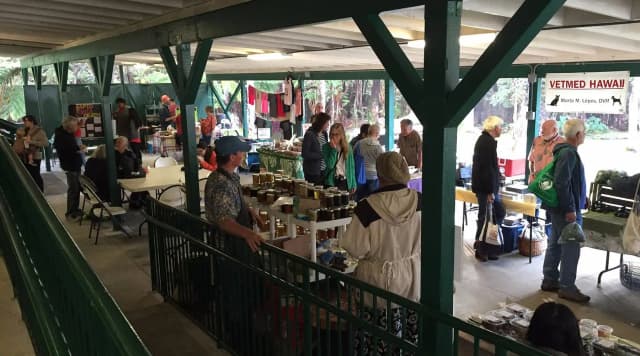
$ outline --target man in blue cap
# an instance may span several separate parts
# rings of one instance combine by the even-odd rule
[[[249,265],[260,265],[260,258],[256,252],[262,242],[261,236],[252,229],[254,221],[263,224],[256,210],[249,207],[241,193],[240,177],[235,171],[246,160],[246,154],[250,149],[250,145],[238,136],[225,136],[215,141],[216,161],[219,168],[209,175],[205,188],[205,199],[206,217],[223,235],[212,240],[213,244],[220,247],[229,255]],[[230,261],[220,259],[220,282],[223,292],[223,316],[225,328],[229,330],[226,341],[241,355],[251,355],[245,339],[252,340],[255,330],[250,327],[255,310],[263,300],[262,292],[264,289],[259,278],[248,270]],[[249,288],[253,293],[246,293]]]
[[[252,251],[256,251],[262,240],[261,236],[253,231],[253,222],[262,223],[258,213],[247,205],[241,193],[240,177],[236,172],[237,168],[246,160],[246,152],[250,151],[251,145],[237,136],[225,136],[215,141],[216,158],[218,169],[209,175],[205,188],[205,207],[207,219],[225,233],[244,240]]]

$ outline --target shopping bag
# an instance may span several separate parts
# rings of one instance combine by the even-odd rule
[[[493,204],[488,204],[486,210],[485,219],[481,233],[482,241],[487,244],[497,246],[503,246],[503,239],[502,232],[500,228],[495,221]]]
[[[623,247],[625,253],[636,255],[640,253],[640,183],[639,181],[634,198],[634,203],[631,211],[626,223],[623,235]]]
[[[554,208],[559,205],[558,196],[555,187],[554,179],[555,167],[557,156],[563,150],[559,150],[554,156],[553,160],[538,173],[533,181],[529,184],[528,189],[531,193],[535,194],[542,202],[545,207]]]

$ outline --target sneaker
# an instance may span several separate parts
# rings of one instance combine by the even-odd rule
[[[544,279],[542,283],[540,288],[544,291],[551,292],[556,292],[560,289],[559,282],[557,281],[548,280]]]
[[[481,262],[487,262],[488,260],[488,259],[487,255],[482,255],[476,251],[475,256],[476,259]]]
[[[584,294],[577,288],[564,288],[558,290],[558,296],[561,298],[565,299],[579,303],[587,303],[590,301],[590,297]]]
[[[488,258],[488,260],[493,261],[495,261],[499,259],[499,256],[497,255],[489,255]]]

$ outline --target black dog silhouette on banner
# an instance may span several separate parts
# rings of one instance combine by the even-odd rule
[[[555,97],[549,104],[549,106],[557,106],[558,100],[559,102],[560,95],[555,95]]]
[[[620,105],[622,105],[621,101],[621,97],[617,98],[613,96],[611,97],[612,101],[612,105],[615,105],[617,103]]]

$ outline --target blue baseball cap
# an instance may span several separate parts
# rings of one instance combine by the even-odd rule
[[[224,136],[215,141],[215,151],[217,155],[222,156],[227,156],[233,154],[237,152],[249,152],[251,149],[251,145],[245,141],[242,137],[236,136]]]

